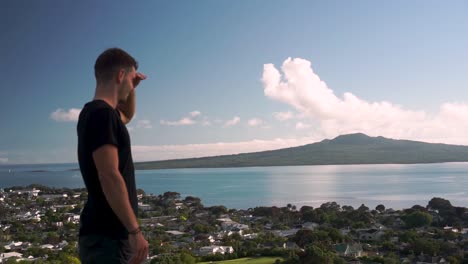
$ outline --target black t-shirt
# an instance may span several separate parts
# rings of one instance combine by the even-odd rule
[[[78,141],[78,159],[81,172],[85,185],[88,191],[88,199],[81,214],[79,236],[90,234],[102,234],[113,238],[120,239],[128,237],[128,232],[111,208],[106,199],[101,187],[96,166],[92,154],[95,150],[104,145],[109,144],[115,145],[118,149],[119,170],[123,178],[128,191],[129,201],[136,216],[137,212],[137,198],[133,162],[131,152],[130,138],[126,127],[121,120],[118,111],[102,100],[95,100],[86,104],[81,111],[77,127]]]

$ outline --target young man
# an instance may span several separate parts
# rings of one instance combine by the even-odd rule
[[[148,243],[143,236],[137,221],[137,197],[133,163],[130,144],[130,139],[126,126],[133,116],[135,111],[135,87],[147,76],[136,72],[138,65],[134,58],[124,51],[117,48],[105,50],[97,59],[95,65],[96,88],[94,100],[85,104],[80,114],[77,127],[78,141],[78,159],[81,172],[85,185],[88,191],[88,199],[81,214],[79,236],[79,254],[82,263],[140,263],[145,260],[148,254]]]

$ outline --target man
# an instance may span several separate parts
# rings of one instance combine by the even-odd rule
[[[82,263],[140,263],[145,260],[148,254],[148,243],[143,236],[137,221],[137,197],[133,163],[130,144],[130,139],[126,126],[133,116],[135,111],[135,89],[141,80],[147,79],[145,75],[136,72],[138,65],[134,58],[124,51],[117,48],[105,50],[97,59],[95,65],[96,88],[94,100],[85,104],[80,114],[77,127],[78,141],[78,157],[81,173],[88,192],[88,199],[81,214],[79,236],[79,252]]]

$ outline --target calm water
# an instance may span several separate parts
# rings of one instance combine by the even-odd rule
[[[444,163],[440,164],[392,165],[340,165],[238,168],[208,169],[181,169],[137,171],[137,185],[148,193],[161,194],[167,191],[177,191],[184,197],[188,195],[200,197],[204,206],[217,205],[224,205],[230,208],[246,208],[258,206],[286,206],[289,202],[299,208],[303,205],[317,206],[328,201],[335,201],[342,205],[350,205],[357,207],[363,203],[372,208],[379,204],[396,209],[407,208],[417,204],[425,206],[432,197],[442,197],[451,201],[453,205],[468,207],[468,163]],[[25,185],[36,183],[56,187],[84,187],[80,172],[71,170],[77,168],[77,164],[49,164],[47,165],[30,165],[0,166],[0,188],[18,185]]]

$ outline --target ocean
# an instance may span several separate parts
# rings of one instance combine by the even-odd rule
[[[155,195],[170,191],[178,192],[183,196],[195,196],[201,198],[204,206],[223,205],[229,208],[244,209],[260,206],[285,206],[290,203],[298,208],[304,205],[317,207],[326,202],[334,201],[341,205],[350,205],[356,208],[363,204],[371,208],[382,203],[386,208],[403,209],[417,204],[425,206],[432,197],[441,197],[450,201],[452,205],[468,207],[468,163],[438,163],[436,164],[387,165],[338,165],[263,167],[231,168],[195,169],[136,170],[137,187]],[[42,164],[38,165],[0,165],[0,188],[15,186],[24,186],[35,183],[53,187],[79,188],[84,186],[77,164]]]

